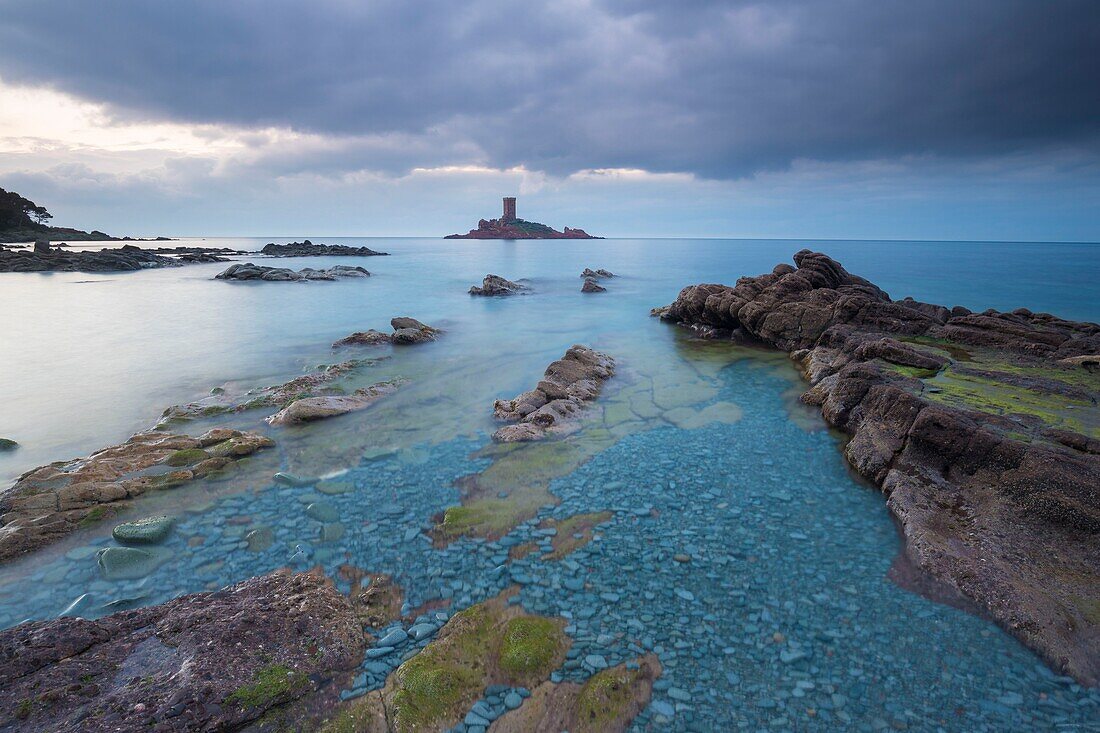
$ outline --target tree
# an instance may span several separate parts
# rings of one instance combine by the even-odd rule
[[[32,201],[14,192],[10,192],[0,188],[0,228],[12,228],[22,226],[41,226],[53,216],[44,207],[37,205]]]

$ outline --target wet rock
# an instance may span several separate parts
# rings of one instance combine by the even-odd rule
[[[131,500],[150,490],[174,488],[275,444],[272,440],[262,435],[218,428],[197,438],[160,432],[139,433],[123,444],[103,449],[86,457],[39,467],[20,476],[10,490],[0,496],[0,561],[7,560],[51,543],[77,530],[108,518],[129,505]],[[176,470],[163,470],[174,464],[190,466]]]
[[[390,380],[357,390],[349,395],[327,395],[297,399],[275,414],[265,419],[267,423],[274,426],[296,425],[345,414],[364,409],[380,399],[396,391],[402,382],[395,380]]]
[[[518,423],[497,430],[492,437],[502,442],[538,440],[550,434],[565,434],[578,428],[580,415],[585,403],[596,399],[603,383],[614,374],[614,360],[610,356],[581,345],[573,345],[562,358],[550,364],[536,388],[511,400],[497,400],[494,404],[494,415],[497,419]]]
[[[582,293],[593,293],[606,292],[606,289],[598,283],[596,279],[590,277],[585,279],[581,289]]]
[[[156,544],[164,541],[170,532],[174,521],[171,517],[160,515],[121,524],[113,528],[112,535],[115,540],[123,544]]]
[[[508,280],[497,275],[489,274],[484,278],[481,286],[472,286],[469,290],[470,295],[485,296],[508,296],[522,293],[531,289],[528,286]]]
[[[265,267],[251,263],[236,263],[214,277],[215,279],[231,281],[300,282],[318,280],[335,280],[342,277],[369,277],[370,273],[363,267],[340,265],[321,270],[307,268],[297,271],[284,268]]]
[[[374,251],[367,247],[352,247],[345,245],[338,245],[316,244],[307,239],[302,242],[293,242],[286,244],[269,243],[261,249],[261,254],[273,257],[339,256],[385,256],[389,253]]]
[[[131,245],[94,251],[77,250],[69,251],[51,247],[48,241],[36,242],[34,250],[13,250],[0,247],[0,272],[39,272],[52,271],[75,272],[105,272],[136,271],[145,269],[182,266],[185,262],[194,261],[167,256]],[[226,261],[212,253],[206,253],[207,261]]]
[[[10,439],[4,438],[0,438],[0,452],[12,451],[18,448],[19,444],[15,441]]]
[[[0,728],[13,731],[78,730],[90,732],[235,730],[288,703],[315,694],[321,683],[352,668],[362,656],[363,637],[348,602],[320,575],[279,573],[246,581],[221,591],[184,596],[161,605],[123,612],[93,621],[71,618],[28,623],[0,632]]]
[[[585,268],[581,273],[580,277],[586,280],[591,279],[595,280],[602,279],[606,279],[616,277],[613,273],[605,269],[597,269]]]
[[[782,263],[769,274],[741,279],[735,287],[712,284],[689,286],[659,315],[709,338],[726,337],[770,345],[788,352],[812,384],[802,401],[820,406],[826,421],[852,435],[844,454],[861,474],[882,487],[904,534],[906,560],[971,601],[1059,669],[1090,685],[1100,682],[1100,617],[1095,612],[1094,589],[1100,585],[1100,506],[1097,495],[1100,455],[1091,450],[1098,436],[1087,434],[1100,416],[1087,368],[1100,349],[1100,325],[1074,322],[1021,309],[1008,313],[945,308],[908,299],[897,300],[825,255],[804,250],[794,256],[796,268]]]

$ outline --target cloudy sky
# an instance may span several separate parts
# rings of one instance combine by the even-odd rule
[[[172,0],[1,0],[0,5],[0,187],[19,191],[52,210],[57,224],[134,234],[435,235],[468,229],[481,216],[496,215],[501,195],[520,195],[520,216],[614,236],[690,236],[1064,240],[1100,240],[1100,3],[1095,0],[724,0]]]

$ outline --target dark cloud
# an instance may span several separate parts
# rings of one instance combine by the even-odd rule
[[[386,169],[467,161],[505,167],[517,165],[560,173],[586,168],[633,167],[728,178],[784,167],[798,158],[837,161],[916,155],[975,158],[1073,145],[1096,155],[1100,133],[1100,4],[1094,0],[909,0],[779,0],[759,3],[706,0],[578,0],[553,2],[352,0],[178,0],[158,3],[145,0],[8,0],[0,6],[0,74],[6,81],[46,84],[115,106],[119,114],[254,126],[289,126],[299,130],[383,140],[356,148],[354,163]],[[431,140],[447,141],[433,157]]]

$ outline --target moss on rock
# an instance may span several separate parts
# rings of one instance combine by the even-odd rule
[[[206,451],[199,448],[187,449],[179,450],[168,456],[164,461],[166,465],[174,467],[183,467],[195,465],[211,457]]]
[[[251,708],[266,707],[290,697],[293,693],[309,682],[307,677],[293,671],[285,665],[270,665],[255,672],[253,683],[240,687],[226,697],[225,703],[236,705],[242,708]]]

